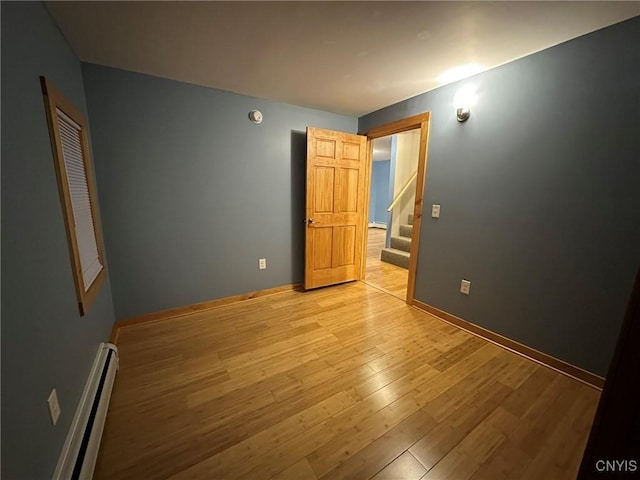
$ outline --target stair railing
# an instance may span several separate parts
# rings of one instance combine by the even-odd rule
[[[417,169],[407,181],[404,186],[400,191],[395,197],[387,209],[387,212],[391,212],[395,206],[402,197],[404,194],[408,189],[410,185],[417,177]]]

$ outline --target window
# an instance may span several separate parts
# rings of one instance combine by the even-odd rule
[[[83,115],[43,77],[40,78],[44,96],[50,135],[69,247],[79,307],[81,315],[85,315],[104,281],[106,275],[103,254],[103,247],[98,214],[96,196],[85,120]]]

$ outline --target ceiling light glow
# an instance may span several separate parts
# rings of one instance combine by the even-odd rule
[[[472,63],[461,65],[447,70],[437,77],[438,80],[444,84],[448,84],[471,76],[486,70],[486,67],[480,64]]]
[[[455,108],[470,108],[475,106],[477,101],[477,93],[476,88],[473,84],[468,84],[459,89],[456,93],[453,100]]]

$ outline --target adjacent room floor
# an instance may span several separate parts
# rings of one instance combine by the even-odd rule
[[[285,479],[306,480],[344,478],[365,479],[574,479],[599,397],[597,390],[494,345],[405,304],[402,300],[359,282],[307,292],[286,292],[170,319],[130,326],[120,330],[118,344],[121,358],[96,471],[95,479]]]
[[[406,297],[408,275],[408,270],[380,260],[380,253],[385,244],[386,230],[377,228],[368,228],[367,260],[366,267],[365,282],[370,285],[380,289],[405,301]]]

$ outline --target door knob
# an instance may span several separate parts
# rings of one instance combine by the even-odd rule
[[[308,218],[306,221],[308,225],[311,225],[315,223],[313,219],[312,218]]]

